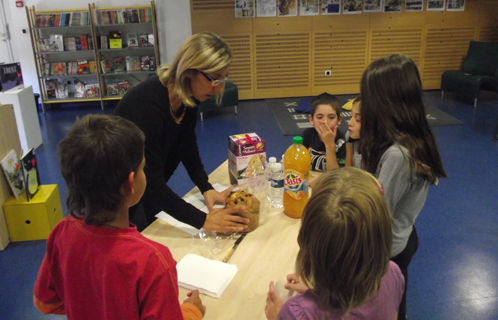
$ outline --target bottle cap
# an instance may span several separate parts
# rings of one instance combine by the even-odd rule
[[[270,163],[275,163],[276,161],[276,157],[270,157],[269,160]]]
[[[293,137],[293,144],[302,144],[303,140],[301,136],[297,136]]]

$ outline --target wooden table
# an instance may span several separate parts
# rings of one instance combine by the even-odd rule
[[[245,237],[228,263],[237,265],[238,272],[232,281],[219,299],[204,295],[200,296],[206,308],[205,319],[266,319],[264,309],[270,281],[284,280],[286,275],[293,272],[296,257],[298,250],[297,237],[300,226],[300,219],[292,219],[283,214],[283,210],[272,208],[263,193],[256,193],[261,202],[259,227]],[[229,251],[235,240],[221,240],[226,241],[224,250],[212,256],[199,236],[193,237],[161,220],[158,219],[141,233],[146,237],[168,247],[176,261],[180,261],[187,253],[191,253],[201,255],[211,259],[221,261]],[[209,175],[210,182],[229,186],[227,160]],[[180,287],[180,301],[184,300],[188,291]],[[199,191],[196,187],[185,196],[187,196]]]

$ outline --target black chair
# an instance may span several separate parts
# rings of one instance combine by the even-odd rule
[[[489,42],[471,41],[461,71],[455,70],[445,71],[442,76],[441,83],[441,88],[442,92],[441,99],[444,99],[444,91],[457,92],[469,97],[474,98],[474,107],[476,107],[478,95],[480,90],[485,90],[498,92],[498,43]]]
[[[217,109],[221,107],[225,107],[234,106],[235,110],[235,114],[237,114],[238,96],[238,89],[236,85],[226,81],[222,100],[220,105],[217,104],[214,96],[200,103],[199,108],[201,121],[203,121],[203,112],[212,110]]]

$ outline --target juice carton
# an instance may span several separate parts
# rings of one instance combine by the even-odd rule
[[[266,155],[265,142],[255,133],[247,133],[245,134],[230,135],[228,141],[228,165],[230,180],[231,184],[238,184],[239,180],[252,177],[258,174],[262,174],[264,171],[264,167],[266,160]]]

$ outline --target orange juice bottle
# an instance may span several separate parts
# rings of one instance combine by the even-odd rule
[[[297,136],[293,138],[293,144],[286,150],[284,158],[284,194],[283,199],[284,213],[289,217],[298,219],[302,217],[303,210],[309,198],[308,185],[311,157],[307,148],[302,145],[302,137]]]

